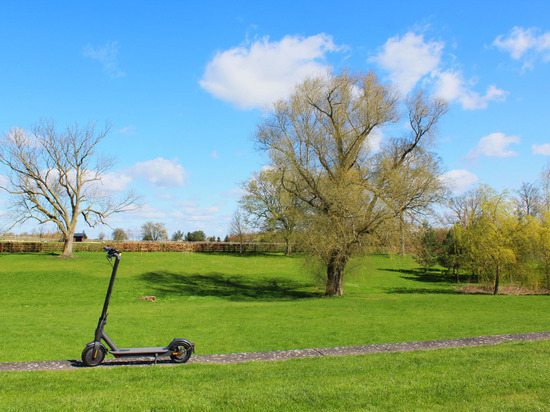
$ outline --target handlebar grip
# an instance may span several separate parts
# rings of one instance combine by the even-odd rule
[[[104,250],[107,251],[108,255],[112,256],[116,255],[120,255],[122,252],[117,250],[113,248],[110,248],[106,246],[104,246]]]

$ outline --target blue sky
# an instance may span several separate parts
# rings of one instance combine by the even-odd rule
[[[240,195],[240,184],[266,164],[266,158],[255,150],[250,138],[271,101],[285,96],[303,77],[325,71],[375,71],[385,81],[392,82],[404,95],[417,86],[449,100],[451,110],[441,123],[437,148],[456,194],[483,182],[499,190],[518,188],[523,181],[533,182],[550,160],[550,8],[549,1],[323,1],[108,1],[80,2],[0,1],[0,133],[5,133],[14,127],[28,128],[41,119],[54,119],[59,126],[94,121],[100,126],[109,121],[113,127],[99,150],[117,156],[117,165],[105,179],[105,185],[115,196],[120,189],[133,188],[145,198],[142,210],[112,217],[109,225],[137,233],[141,225],[150,220],[165,223],[169,232],[203,230],[209,235],[224,237]],[[92,237],[103,231],[110,238],[111,227],[86,228],[83,224],[78,226]],[[0,219],[6,219],[7,195],[0,192]],[[13,231],[33,230],[28,224]]]

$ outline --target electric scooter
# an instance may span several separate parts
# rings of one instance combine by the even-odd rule
[[[187,362],[195,349],[195,345],[188,340],[179,338],[174,339],[165,347],[120,348],[119,349],[107,335],[104,330],[107,318],[107,311],[122,252],[108,247],[103,247],[107,252],[107,258],[111,261],[113,257],[115,260],[101,316],[96,329],[94,341],[87,344],[82,353],[82,360],[84,364],[91,367],[100,365],[108,352],[118,358],[137,357],[154,357],[156,362],[158,358],[169,356],[174,362],[181,363]],[[106,346],[101,342],[102,338],[111,350],[107,351]]]

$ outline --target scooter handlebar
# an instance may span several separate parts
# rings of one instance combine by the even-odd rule
[[[117,250],[113,248],[110,248],[106,246],[104,246],[104,250],[107,251],[109,257],[110,256],[115,256],[119,257],[122,252]]]

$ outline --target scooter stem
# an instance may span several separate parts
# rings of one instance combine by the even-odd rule
[[[107,315],[107,311],[109,304],[112,291],[118,268],[118,267],[120,260],[120,256],[117,252],[117,254],[114,254],[114,255],[116,259],[114,264],[112,273],[108,289],[103,308],[101,318],[99,319],[103,319],[106,320]]]

